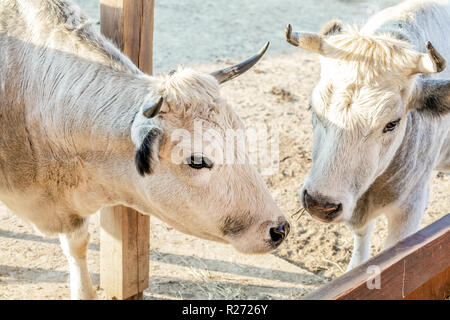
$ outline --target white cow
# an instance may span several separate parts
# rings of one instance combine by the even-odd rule
[[[74,3],[64,0],[1,0],[0,8],[0,198],[13,212],[32,223],[43,233],[58,234],[70,265],[71,298],[91,299],[95,297],[86,263],[86,254],[88,242],[87,217],[105,206],[125,205],[146,214],[152,214],[183,232],[207,239],[229,243],[242,252],[259,253],[271,251],[279,245],[289,232],[289,225],[272,198],[259,174],[246,160],[246,154],[238,154],[243,163],[224,164],[206,151],[214,149],[205,147],[198,150],[172,139],[172,134],[182,129],[190,134],[197,123],[221,136],[228,130],[243,130],[243,124],[220,94],[219,84],[245,72],[261,58],[267,48],[243,63],[209,74],[202,74],[189,69],[181,69],[166,76],[154,77],[143,74],[117,49],[96,31],[91,23]],[[186,157],[180,162],[174,161],[173,151],[179,148]],[[237,148],[236,153],[244,152]]]
[[[314,218],[324,222],[347,222],[354,231],[354,249],[348,270],[370,258],[369,244],[374,218],[383,213],[387,216],[389,224],[387,248],[417,230],[428,202],[429,184],[433,169],[450,171],[450,80],[450,73],[445,61],[440,55],[450,57],[450,42],[447,37],[450,30],[450,7],[448,1],[407,1],[394,7],[385,10],[374,16],[360,29],[342,26],[339,22],[331,22],[318,34],[292,31],[290,24],[286,30],[286,39],[291,44],[320,54],[321,68],[321,79],[313,91],[310,101],[313,114],[314,136],[312,156],[312,168],[299,194],[305,208]]]

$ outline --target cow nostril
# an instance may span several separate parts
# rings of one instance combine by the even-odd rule
[[[342,206],[342,204],[339,204],[334,207],[332,207],[330,208],[330,212],[327,212],[328,217],[329,216],[333,216],[341,210]],[[332,209],[334,210],[331,210]]]
[[[290,226],[288,222],[285,222],[285,223],[277,227],[270,228],[270,236],[272,241],[276,243],[281,241],[284,240],[289,233],[290,229]]]
[[[277,242],[284,239],[284,232],[279,230],[280,227],[276,227],[278,228],[271,228],[270,231],[271,240],[274,242]]]

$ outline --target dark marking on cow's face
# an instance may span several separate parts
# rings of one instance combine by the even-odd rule
[[[420,96],[416,101],[415,106],[419,112],[426,113],[435,116],[443,116],[450,113],[450,80],[434,79],[422,80],[422,93],[421,91]]]
[[[249,214],[248,212],[240,217],[233,217],[227,216],[223,221],[220,228],[222,232],[225,236],[236,236],[240,234],[250,227],[252,223],[252,219]]]
[[[159,146],[161,142],[162,136],[162,131],[158,128],[152,128],[147,135],[143,141],[139,149],[136,153],[135,158],[135,164],[138,172],[141,176],[145,176],[145,174],[151,174],[153,171],[152,163],[153,163],[157,155],[154,154],[156,150],[159,150]]]
[[[69,214],[69,219],[70,229],[72,230],[76,230],[80,228],[85,224],[86,220],[86,219],[76,214],[71,214],[70,216]]]

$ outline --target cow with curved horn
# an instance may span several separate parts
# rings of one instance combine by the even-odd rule
[[[394,7],[386,9],[373,17],[360,29],[344,26],[339,21],[331,21],[318,33],[294,32],[289,24],[285,32],[286,39],[290,44],[320,54],[321,77],[310,98],[314,131],[312,158],[312,167],[299,193],[300,198],[305,208],[313,218],[323,222],[346,222],[354,231],[354,248],[348,269],[355,267],[369,258],[369,241],[375,218],[384,213],[388,220],[388,236],[385,247],[389,247],[417,230],[427,205],[429,192],[429,184],[433,168],[444,172],[450,169],[450,73],[443,56],[450,57],[450,43],[446,37],[446,31],[450,31],[450,9],[448,1],[407,1]]]
[[[68,0],[7,0],[0,3],[0,123],[2,134],[0,140],[0,200],[19,216],[29,221],[40,231],[47,234],[59,234],[63,250],[70,264],[71,298],[91,299],[95,297],[86,263],[86,254],[89,237],[87,226],[88,217],[104,206],[124,205],[155,216],[181,231],[201,238],[232,244],[237,250],[248,253],[266,253],[278,247],[289,233],[289,226],[284,215],[275,203],[262,179],[250,162],[245,149],[236,147],[231,154],[242,161],[224,162],[220,156],[226,131],[243,130],[243,123],[220,94],[220,84],[242,74],[259,61],[267,49],[268,44],[255,56],[237,65],[208,74],[181,68],[171,74],[155,77],[145,75],[124,55],[99,33],[77,6]],[[201,132],[213,132],[218,139],[209,139]]]

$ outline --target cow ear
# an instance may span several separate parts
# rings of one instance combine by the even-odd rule
[[[446,59],[441,56],[431,43],[430,41],[427,41],[425,46],[426,48],[426,53],[420,54],[418,58],[417,65],[413,68],[412,75],[419,73],[427,74],[438,73],[442,72],[446,67],[447,63]]]
[[[159,97],[154,101],[143,106],[140,111],[136,115],[131,128],[131,138],[136,147],[135,161],[136,169],[141,176],[152,173],[155,166],[159,160],[159,151],[163,135],[163,131],[161,125],[162,120],[157,118],[158,115],[164,102],[163,97]]]
[[[341,33],[342,31],[342,23],[338,20],[332,20],[328,22],[321,28],[321,29],[319,33],[325,36],[329,36]]]
[[[431,115],[438,116],[443,116],[450,113],[450,79],[422,79],[421,82],[421,87],[414,102],[414,106],[417,110]]]

